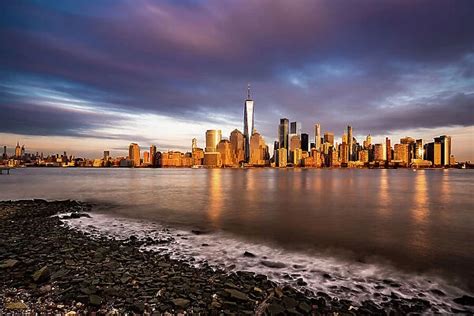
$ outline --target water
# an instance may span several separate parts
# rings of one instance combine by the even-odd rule
[[[308,283],[308,287],[357,300],[372,298],[375,292],[394,291],[401,296],[412,297],[422,296],[445,307],[453,297],[466,293],[472,293],[474,288],[474,207],[472,170],[402,170],[256,169],[250,170],[212,169],[63,169],[29,168],[13,170],[10,176],[0,176],[0,200],[32,198],[57,199],[75,199],[97,203],[93,218],[70,223],[79,229],[90,230],[92,225],[102,232],[125,237],[130,234],[147,235],[169,227],[164,233],[172,235],[177,240],[164,249],[155,249],[185,260],[192,258],[198,263],[204,261],[223,266],[236,265],[235,269],[242,269],[265,273],[282,282],[292,282],[300,276]],[[401,286],[384,285],[384,290],[376,287],[388,278]],[[281,268],[268,268],[262,261],[278,262]],[[440,289],[447,294],[444,298],[431,293],[432,289]],[[198,236],[190,233],[195,228],[208,233]],[[257,258],[242,257],[244,251],[255,253]],[[353,291],[341,290],[341,286],[348,287]]]

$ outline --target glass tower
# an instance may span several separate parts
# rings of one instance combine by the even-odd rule
[[[250,85],[248,85],[248,89],[247,91],[248,93],[246,101],[245,99],[244,110],[244,125],[245,147],[245,162],[249,162],[250,156],[250,138],[252,135],[254,128],[254,101],[251,99],[250,94]]]

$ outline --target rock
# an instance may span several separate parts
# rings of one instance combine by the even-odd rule
[[[102,303],[102,298],[99,296],[94,294],[89,296],[89,303],[92,305],[96,306],[100,306]]]
[[[284,268],[287,266],[283,263],[279,262],[275,262],[266,260],[262,260],[260,263],[265,266],[271,268],[279,269]]]
[[[268,313],[270,313],[270,315],[277,315],[281,314],[285,312],[285,309],[280,305],[274,302],[275,303],[270,304],[267,308]]]
[[[8,303],[5,304],[5,309],[10,310],[21,310],[29,308],[27,306],[27,305],[20,301],[16,302],[12,302]]]
[[[301,302],[298,306],[298,309],[305,313],[305,314],[309,314],[309,313],[311,310],[311,306],[309,305],[305,302]]]
[[[286,296],[282,298],[282,301],[286,308],[289,309],[296,307],[298,305],[297,301],[294,298]]]
[[[235,289],[225,289],[224,291],[229,294],[231,298],[242,301],[248,301],[249,299],[250,298],[246,294]]]
[[[186,308],[190,303],[191,302],[187,299],[181,298],[175,298],[177,299],[173,299],[172,301],[175,306],[182,308]]]
[[[78,314],[74,311],[70,311],[66,313],[65,316],[75,316]]]
[[[430,292],[436,295],[441,296],[445,296],[445,293],[442,291],[438,289],[431,289]]]
[[[4,260],[0,265],[0,269],[3,269],[12,268],[20,261],[12,259],[6,259],[8,260]]]
[[[244,257],[255,258],[256,256],[256,255],[250,252],[246,251],[245,251],[243,255]]]
[[[196,235],[201,235],[207,233],[201,230],[191,230],[192,233]]]
[[[307,284],[302,278],[298,278],[297,281],[297,285],[300,286],[306,286]]]
[[[470,306],[474,306],[474,297],[473,297],[466,295],[462,295],[464,296],[454,299],[453,301],[458,304],[463,305]]]
[[[134,312],[136,312],[140,314],[143,314],[145,310],[145,306],[143,302],[137,302],[133,304],[131,308]]]
[[[82,213],[74,212],[68,217],[72,219],[77,219],[83,217],[91,218],[92,217],[88,214],[86,213]]]
[[[41,283],[45,282],[49,280],[51,274],[49,269],[48,266],[45,266],[35,272],[32,276],[33,280],[37,283]]]

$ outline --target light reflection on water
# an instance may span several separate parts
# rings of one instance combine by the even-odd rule
[[[217,169],[209,170],[174,169],[15,169],[10,176],[0,176],[0,200],[30,198],[63,199],[76,199],[114,205],[101,211],[128,217],[139,218],[188,229],[199,228],[226,232],[242,239],[309,253],[332,251],[359,260],[368,260],[374,257],[388,261],[401,269],[446,274],[456,282],[462,282],[474,286],[474,250],[474,219],[472,171],[468,170],[357,170],[286,170],[266,169],[244,170]]]

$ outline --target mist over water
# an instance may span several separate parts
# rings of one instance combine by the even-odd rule
[[[188,238],[180,240],[173,246],[176,256],[184,255],[227,265],[237,261],[238,267],[262,272],[265,267],[270,274],[276,271],[260,265],[261,257],[283,261],[289,273],[298,273],[316,287],[324,270],[332,266],[333,279],[338,275],[354,283],[354,278],[367,276],[368,272],[382,274],[381,266],[399,273],[399,279],[406,275],[440,278],[447,284],[471,292],[474,287],[474,210],[472,170],[413,170],[291,169],[286,170],[268,169],[234,170],[230,169],[64,169],[14,169],[9,176],[0,176],[0,200],[34,198],[53,199],[72,199],[94,202],[96,215],[79,228],[87,230],[89,224],[110,233],[124,232],[144,234],[150,226],[169,227],[182,234],[189,233]],[[241,258],[244,251],[255,251],[260,259]],[[115,231],[105,223],[119,220],[121,227]],[[197,228],[207,234],[195,237],[190,231]],[[224,254],[221,249],[226,248],[237,254]],[[195,248],[203,242],[210,246]],[[276,277],[284,275],[281,270]],[[338,265],[339,272],[333,270]]]

